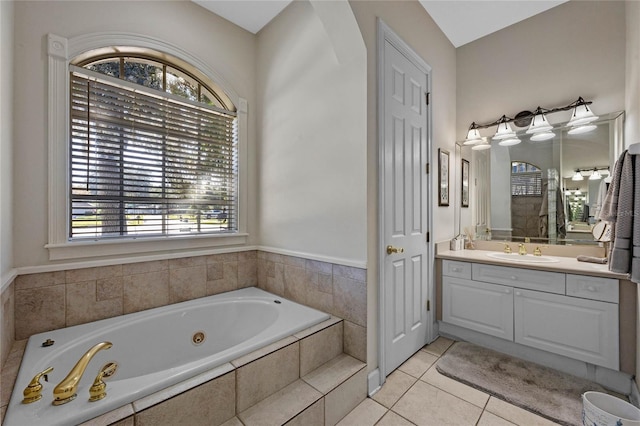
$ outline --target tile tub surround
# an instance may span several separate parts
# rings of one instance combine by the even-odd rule
[[[283,418],[282,423],[291,420],[293,424],[334,424],[366,397],[366,365],[345,354],[339,353],[342,343],[339,338],[343,332],[343,322],[339,318],[333,317],[326,321],[190,379],[90,420],[85,425],[129,424],[133,425],[178,424],[187,419],[194,424],[220,425],[225,424],[259,424],[265,421],[265,414],[270,412],[275,416],[272,420]],[[313,370],[305,375],[301,368],[303,363]],[[326,359],[334,354],[338,354],[330,360]],[[275,404],[270,404],[275,398]]]
[[[352,267],[261,251],[257,252],[258,286],[267,291],[344,319],[344,352],[366,363],[366,320],[367,302],[366,269]]]
[[[125,264],[21,275],[16,278],[14,286],[14,300],[15,306],[14,325],[8,324],[12,319],[3,319],[3,326],[15,330],[14,340],[23,340],[34,334],[121,315],[247,287],[256,286],[270,292],[345,319],[344,347],[345,353],[366,362],[366,269],[357,268],[261,251],[240,252]]]
[[[2,318],[0,318],[0,372],[2,366],[7,360],[15,338],[15,281],[12,281],[0,295],[0,310]]]
[[[121,315],[247,287],[257,286],[257,255],[255,251],[240,252],[145,262],[22,275],[15,279],[15,340],[25,339],[34,334]]]
[[[6,357],[0,361],[0,372],[4,373],[11,348],[25,344],[28,337],[33,334],[186,300],[220,293],[244,287],[256,286],[337,316],[338,311],[349,318],[343,322],[343,349],[345,353],[361,361],[366,362],[366,269],[345,266],[262,251],[241,252],[60,271],[20,275],[2,293],[3,310],[2,323],[2,356]],[[0,408],[1,420],[9,397]],[[8,390],[10,395],[17,368]],[[9,381],[3,379],[4,387]]]

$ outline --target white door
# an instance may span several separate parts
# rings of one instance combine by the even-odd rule
[[[426,169],[429,156],[428,135],[428,111],[427,100],[429,71],[418,66],[407,54],[404,48],[402,52],[386,38],[384,42],[383,78],[384,110],[382,114],[384,123],[382,186],[382,269],[381,273],[383,298],[384,358],[383,371],[386,376],[429,341],[430,328],[427,309],[430,275],[429,245],[427,241],[429,188]]]

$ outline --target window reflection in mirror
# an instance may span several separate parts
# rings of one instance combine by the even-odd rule
[[[591,231],[596,222],[600,203],[608,182],[607,178],[618,156],[623,150],[623,130],[624,112],[601,115],[593,131],[581,134],[569,134],[565,123],[554,125],[555,138],[544,141],[532,142],[524,127],[517,130],[521,143],[510,146],[501,146],[495,141],[491,141],[491,149],[480,151],[471,150],[471,146],[459,145],[460,158],[470,160],[473,186],[471,192],[470,209],[463,209],[457,203],[458,230],[471,229],[476,239],[507,241],[529,241],[544,244],[596,244]],[[590,179],[595,170],[601,179]],[[583,180],[574,180],[579,174]]]

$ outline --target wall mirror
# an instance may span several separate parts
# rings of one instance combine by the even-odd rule
[[[555,136],[551,139],[535,142],[526,133],[526,127],[518,129],[517,134],[521,142],[511,146],[502,146],[489,138],[491,149],[473,150],[472,146],[456,143],[456,192],[462,189],[461,169],[462,159],[470,161],[471,186],[469,208],[463,208],[460,195],[456,200],[456,225],[460,233],[472,233],[475,239],[518,242],[527,241],[545,244],[598,244],[591,233],[596,222],[601,200],[610,181],[609,176],[618,157],[624,148],[623,134],[624,111],[601,115],[594,123],[598,127],[587,133],[570,135],[565,122],[553,125]]]

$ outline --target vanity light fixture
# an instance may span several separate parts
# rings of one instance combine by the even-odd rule
[[[576,188],[574,195],[582,195],[582,193],[579,188]]]
[[[609,168],[608,166],[604,166],[600,167],[596,167],[585,169],[576,169],[576,172],[571,179],[574,181],[580,181],[584,180],[583,172],[589,172],[589,180],[598,180],[603,178],[602,174],[598,171],[601,170],[606,171],[607,175],[610,175]]]
[[[554,138],[556,134],[552,132],[553,127],[548,121],[541,107],[538,106],[534,112],[528,129],[526,132],[527,134],[531,134],[531,141],[542,141]]]
[[[555,133],[551,132],[539,132],[541,133],[536,133],[531,136],[530,140],[535,142],[548,140],[553,138],[555,137]]]
[[[573,106],[573,110],[572,115],[570,120],[566,125],[570,127],[575,127],[582,126],[586,124],[590,123],[598,119],[599,117],[594,115],[592,111],[589,109],[588,104],[591,102],[586,102],[581,96],[577,101],[569,106]]]
[[[520,139],[514,136],[514,137],[509,138],[501,140],[500,141],[498,144],[502,146],[511,146],[519,144],[521,141]]]
[[[469,130],[466,138],[464,142],[462,143],[465,145],[473,145],[484,142],[477,127],[475,122],[473,122]]]
[[[485,150],[491,148],[491,144],[485,139],[483,138],[481,141],[481,143],[477,143],[474,145],[473,145],[471,149],[474,150]]]
[[[549,123],[541,107],[538,106],[534,112],[529,127],[526,132],[528,134],[533,134],[545,132],[549,132],[554,128]]]
[[[498,125],[497,130],[495,134],[492,139],[497,140],[512,139],[516,137],[516,135],[514,131],[509,123],[510,119],[509,119],[504,115],[497,121]]]
[[[578,169],[572,178],[572,181],[580,181],[584,180],[584,178],[580,172],[580,170]]]
[[[586,125],[582,125],[575,127],[571,128],[567,133],[571,135],[575,135],[587,133],[597,128],[597,125],[592,124],[588,124]]]
[[[491,146],[489,142],[483,141],[480,135],[479,129],[497,126],[496,132],[492,139],[498,141],[504,147],[521,143],[510,124],[512,122],[519,127],[529,126],[526,133],[531,135],[531,140],[535,142],[551,139],[556,135],[552,132],[553,126],[547,121],[547,115],[556,112],[572,110],[571,120],[566,125],[570,127],[569,134],[574,135],[585,133],[594,130],[597,126],[592,122],[600,118],[594,114],[588,106],[593,103],[580,97],[567,106],[548,109],[539,106],[532,112],[523,110],[512,119],[504,115],[491,123],[483,124],[472,123],[470,127],[466,138],[462,144],[467,145],[474,145],[473,149],[487,149]],[[481,144],[482,148],[475,148]]]

